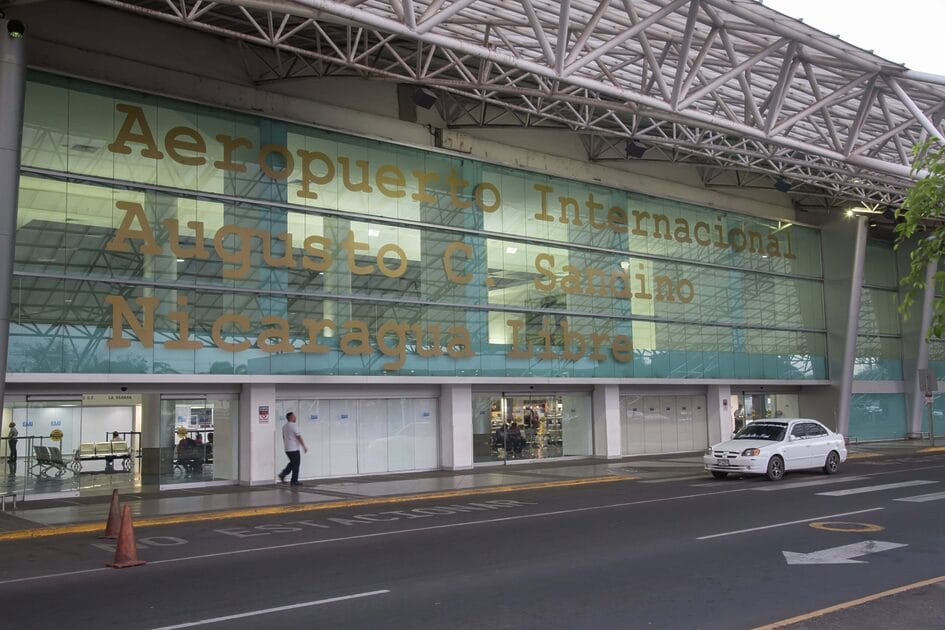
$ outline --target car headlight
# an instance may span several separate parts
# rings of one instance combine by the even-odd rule
[[[712,447],[707,447],[704,452],[704,455],[709,456],[711,456],[713,453]]]
[[[756,456],[760,455],[760,449],[756,448],[749,448],[744,450],[741,454],[743,456]]]

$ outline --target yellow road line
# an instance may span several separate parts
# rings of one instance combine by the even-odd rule
[[[938,446],[936,447],[930,447],[918,450],[917,452],[922,453],[945,452],[945,446]]]
[[[945,575],[906,585],[832,606],[756,628],[753,630],[773,630],[819,617],[835,612],[844,610],[889,596],[935,584],[945,581]]]
[[[136,528],[261,516],[388,504],[394,504],[422,500],[430,500],[503,493],[540,489],[568,487],[634,480],[639,478],[630,476],[603,476],[576,480],[556,481],[437,492],[407,495],[358,499],[307,504],[280,505],[246,509],[140,518],[133,521]],[[28,539],[73,534],[99,532],[104,531],[104,522],[78,524],[59,527],[48,527],[0,533],[0,541]]]

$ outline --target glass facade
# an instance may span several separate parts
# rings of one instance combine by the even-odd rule
[[[904,394],[853,394],[851,404],[849,438],[862,441],[892,439],[901,439],[905,436],[907,429],[905,399]]]
[[[584,393],[530,393],[482,394],[473,396],[473,453],[475,462],[501,462],[524,459],[536,460],[568,456],[589,456],[593,453],[591,418],[591,395]]]
[[[160,454],[161,465],[160,484],[166,486],[174,484],[237,480],[238,454],[238,398],[225,396],[191,398],[166,397],[161,400],[160,434],[161,439]]]
[[[53,373],[490,376],[826,379],[826,343],[819,231],[705,208],[247,115],[36,73],[28,82],[9,356],[10,372]]]
[[[0,484],[26,499],[55,494],[81,495],[107,493],[114,489],[130,490],[139,486],[141,479],[140,455],[142,440],[142,420],[140,396],[99,394],[55,395],[32,395],[26,398],[8,397],[3,408],[4,436],[9,437],[9,423],[15,423],[17,430],[16,461],[9,461],[10,441],[6,438],[0,446],[0,455],[7,464],[0,473]]]
[[[903,379],[901,328],[899,310],[898,281],[896,255],[891,244],[868,241],[860,310],[854,369],[854,378],[862,380],[899,380]]]

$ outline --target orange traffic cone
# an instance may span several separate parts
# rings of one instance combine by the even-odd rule
[[[119,537],[120,523],[120,514],[118,490],[114,489],[112,494],[110,508],[104,533],[99,536],[99,538],[110,539],[115,539]]]
[[[115,555],[114,562],[106,565],[115,568],[126,568],[146,564],[145,561],[139,560],[137,556],[136,544],[134,538],[132,519],[129,505],[124,505],[122,512],[120,530]]]

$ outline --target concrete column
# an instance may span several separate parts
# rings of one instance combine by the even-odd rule
[[[859,216],[854,219],[839,216],[824,226],[822,234],[822,251],[827,332],[827,349],[831,389],[816,400],[806,401],[802,406],[811,411],[814,406],[820,405],[819,412],[813,416],[826,421],[829,426],[846,435],[849,431],[853,373],[866,250],[867,230],[865,217]]]
[[[923,418],[928,413],[924,395],[918,377],[918,371],[929,368],[929,347],[927,335],[932,318],[935,295],[935,275],[937,271],[937,261],[931,261],[926,271],[925,288],[921,304],[915,304],[909,318],[903,322],[902,340],[903,350],[903,375],[905,387],[908,416],[907,427],[907,438],[921,438]]]
[[[171,431],[173,427],[173,422],[165,433],[163,429],[163,423],[161,415],[161,398],[159,394],[143,394],[141,398],[141,479],[142,487],[149,487],[155,490],[159,485],[162,474],[172,473],[173,459],[173,450],[175,437]]]
[[[854,363],[856,356],[856,347],[865,263],[867,234],[866,216],[856,216],[856,233],[853,264],[851,274],[851,280],[849,306],[847,317],[847,333],[844,350],[842,368],[839,385],[837,415],[837,432],[845,435],[849,434],[850,413],[853,379]]]
[[[595,386],[593,393],[592,415],[593,421],[594,456],[602,458],[611,459],[622,457],[622,442],[619,391],[619,385],[608,384]]]
[[[249,383],[243,385],[239,407],[239,439],[240,447],[239,470],[239,485],[261,485],[275,482],[275,445],[277,420],[276,415],[275,384],[257,384]]]
[[[731,401],[731,388],[727,386],[721,386],[709,385],[707,389],[707,408],[708,444],[712,445],[730,439],[733,433],[733,429]]]
[[[18,198],[18,189],[24,106],[26,66],[25,39],[21,36],[15,36],[22,26],[19,22],[0,18],[0,402],[2,402],[5,390],[8,348],[10,306]]]
[[[441,387],[439,425],[440,447],[440,467],[445,470],[459,470],[473,468],[472,394],[470,385],[445,385]]]

